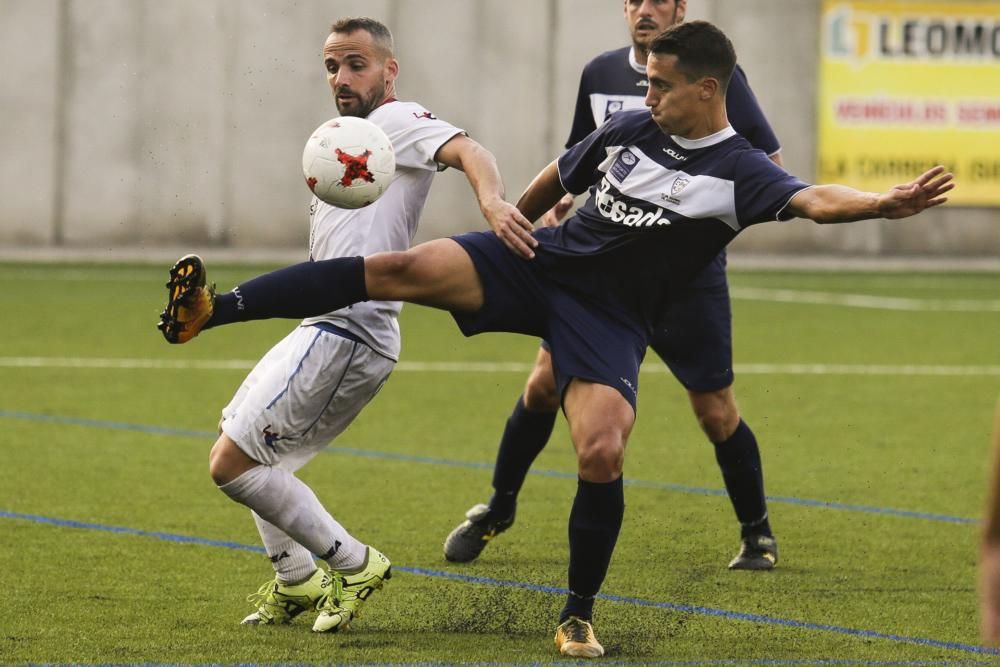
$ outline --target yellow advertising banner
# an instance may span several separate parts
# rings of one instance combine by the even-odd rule
[[[973,206],[1000,206],[1000,1],[996,0],[823,0],[819,98],[819,150],[818,183],[840,183],[870,191],[881,191],[908,180],[929,166],[942,163],[956,174],[957,187],[948,197],[951,203]]]

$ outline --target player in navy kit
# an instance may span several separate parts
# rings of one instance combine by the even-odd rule
[[[596,657],[604,654],[591,626],[594,598],[604,580],[624,514],[622,473],[625,445],[635,419],[639,366],[664,310],[742,229],[764,221],[802,217],[825,223],[907,217],[944,202],[953,178],[939,166],[881,195],[836,185],[810,186],[787,174],[732,129],[725,113],[725,91],[735,65],[735,52],[725,35],[709,23],[698,21],[674,26],[653,40],[647,65],[650,85],[645,102],[650,110],[615,114],[600,128],[541,171],[517,203],[525,218],[535,221],[566,193],[592,192],[586,204],[563,225],[535,230],[516,223],[495,232],[471,233],[421,244],[407,251],[302,263],[241,283],[239,291],[212,297],[202,268],[173,283],[162,327],[165,334],[184,333],[187,340],[204,328],[270,317],[304,317],[331,311],[368,299],[405,301],[450,310],[465,335],[489,331],[520,333],[549,340],[557,386],[578,458],[578,487],[569,519],[569,591],[556,632],[556,646],[565,656]]]
[[[685,293],[667,310],[652,339],[651,346],[686,389],[696,418],[712,444],[729,497],[741,526],[741,548],[728,567],[743,570],[769,570],[777,563],[777,547],[768,518],[760,454],[754,433],[740,417],[733,391],[731,312],[724,250],[693,280]],[[514,523],[517,496],[531,466],[551,434],[560,405],[549,348],[543,343],[523,392],[508,419],[498,449],[493,478],[494,493],[487,504],[477,504],[445,539],[444,555],[451,562],[468,562],[477,558],[490,540]],[[572,127],[566,149],[580,142],[616,112],[646,108],[646,64],[650,42],[662,30],[683,20],[686,9],[686,0],[624,0],[624,12],[633,45],[604,53],[593,59],[582,72]],[[733,128],[780,166],[780,145],[750,89],[744,71],[737,64],[726,95],[726,109]],[[574,203],[569,193],[543,219],[544,224],[555,225]]]

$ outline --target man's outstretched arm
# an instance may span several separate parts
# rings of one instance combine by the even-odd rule
[[[524,258],[531,258],[535,255],[532,250],[538,243],[531,235],[533,226],[513,205],[506,201],[501,175],[494,155],[478,143],[464,135],[459,135],[446,142],[435,155],[435,160],[450,167],[462,170],[466,175],[476,196],[482,213],[492,229],[508,248]]]
[[[913,216],[928,208],[942,204],[948,199],[942,195],[954,188],[953,174],[945,172],[944,167],[938,166],[929,170],[910,183],[898,185],[885,193],[866,193],[842,185],[826,185],[814,186],[801,191],[792,197],[784,212],[793,217],[807,218],[821,224],[839,223],[878,218],[897,219]]]

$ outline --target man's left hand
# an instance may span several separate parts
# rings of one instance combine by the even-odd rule
[[[527,260],[535,257],[533,248],[537,247],[538,241],[532,236],[533,226],[531,222],[526,219],[514,205],[502,200],[497,200],[483,208],[483,214],[486,218],[491,228],[510,250]]]
[[[935,166],[910,183],[896,186],[886,193],[879,196],[878,205],[879,214],[883,217],[889,219],[896,219],[908,217],[919,213],[928,208],[942,204],[948,200],[942,195],[954,188],[953,173],[945,173],[944,166]]]

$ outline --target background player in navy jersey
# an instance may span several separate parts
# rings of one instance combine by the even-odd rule
[[[673,26],[652,41],[647,67],[650,84],[645,102],[651,111],[621,112],[540,172],[517,203],[527,220],[536,220],[567,192],[592,191],[587,203],[561,226],[536,229],[516,224],[502,234],[475,232],[424,243],[407,251],[303,263],[252,279],[231,293],[215,296],[206,288],[204,266],[171,289],[162,329],[194,336],[202,329],[239,321],[321,314],[369,299],[405,301],[450,310],[466,336],[488,331],[521,333],[550,341],[556,382],[578,460],[578,487],[569,518],[569,590],[554,640],[561,654],[582,657],[604,655],[592,626],[594,600],[607,573],[624,515],[622,470],[626,443],[635,419],[639,366],[664,309],[737,234],[750,225],[801,216],[823,223],[907,217],[944,202],[953,178],[939,166],[883,194],[866,193],[838,185],[810,186],[782,170],[731,128],[726,114],[725,93],[737,59],[726,35],[707,22],[697,21]]]
[[[667,310],[650,344],[686,389],[696,418],[711,443],[729,496],[741,526],[741,549],[728,565],[731,569],[768,570],[777,563],[777,547],[768,519],[761,460],[756,438],[738,411],[733,390],[731,312],[724,250],[693,280],[686,293]],[[448,535],[443,546],[446,559],[466,563],[477,558],[490,540],[513,524],[517,497],[531,465],[551,435],[560,404],[548,346],[543,342],[523,392],[508,419],[499,446],[492,483],[495,491],[487,504],[477,504],[466,513],[466,519]],[[588,63],[582,72],[572,127],[566,149],[584,139],[614,113],[644,108],[648,82],[645,69],[651,41],[664,29],[685,19],[686,0],[624,0],[624,13],[633,45],[601,54]],[[780,166],[780,145],[750,89],[744,71],[737,65],[726,95],[726,109],[733,128]],[[573,204],[573,195],[568,194],[542,218],[545,225],[557,224]]]

